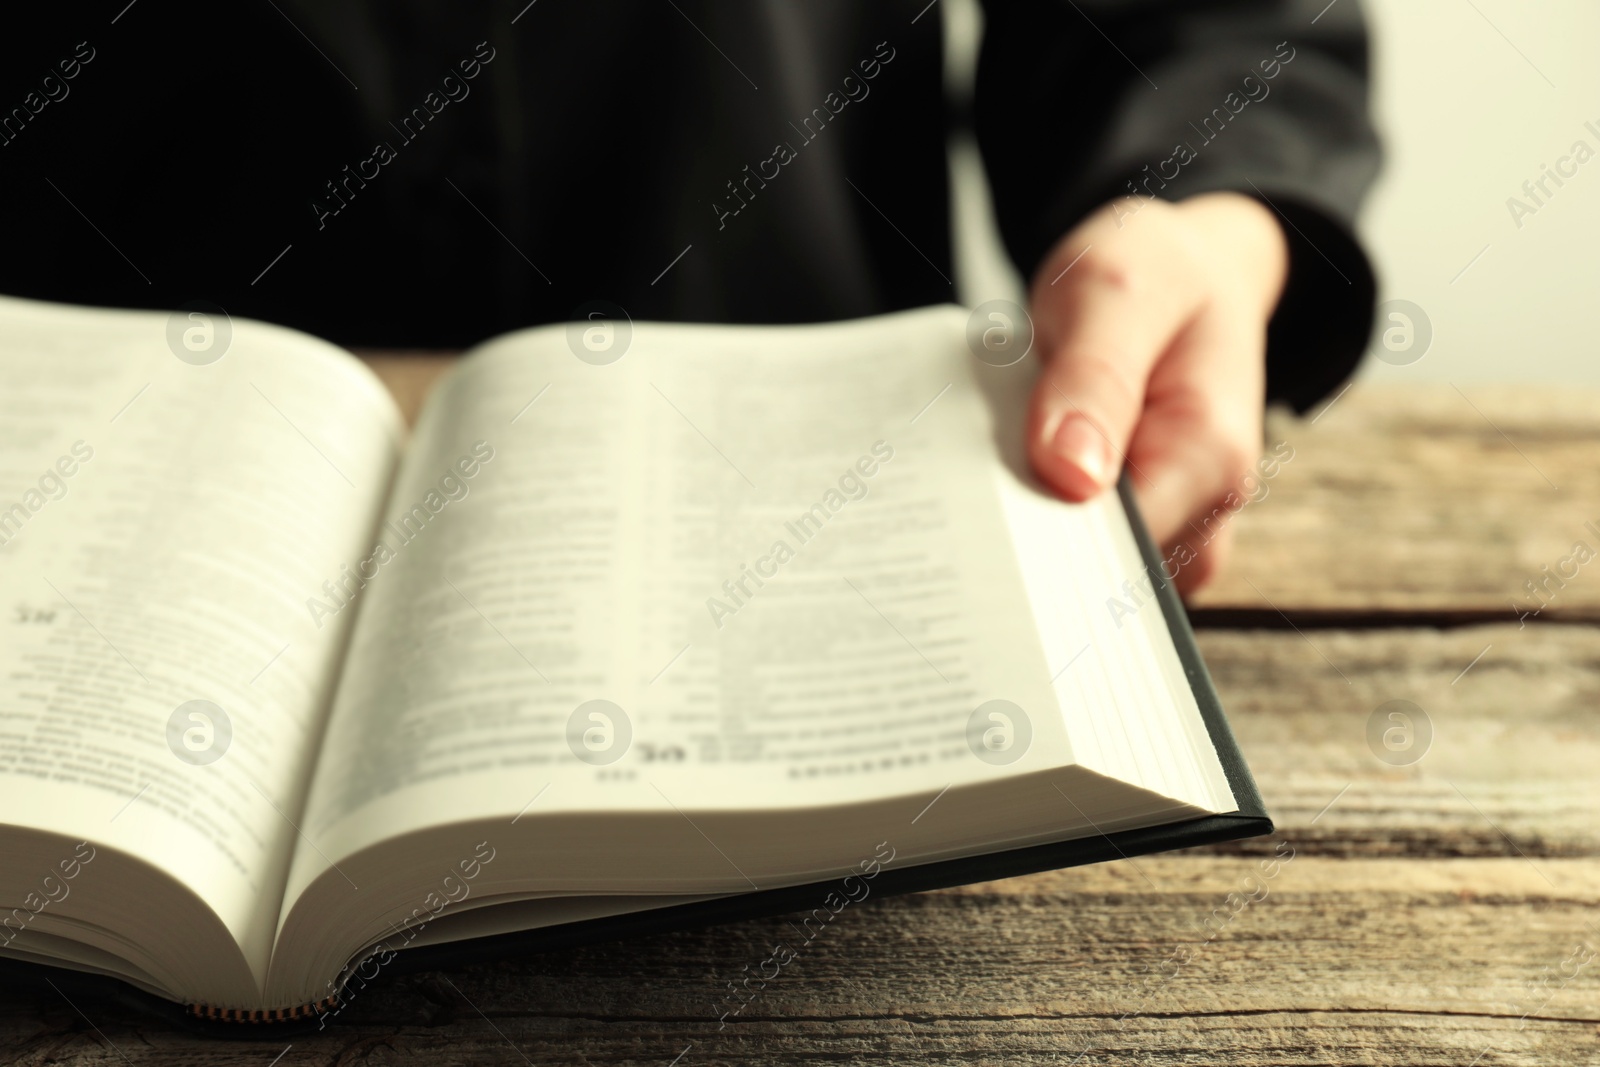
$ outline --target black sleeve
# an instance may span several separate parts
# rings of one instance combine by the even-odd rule
[[[1087,213],[1114,196],[1135,194],[1177,200],[1205,192],[1238,191],[1267,202],[1278,214],[1291,248],[1288,282],[1268,330],[1267,397],[1305,411],[1353,371],[1369,338],[1376,286],[1372,268],[1354,236],[1354,215],[1378,168],[1379,148],[1368,115],[1368,41],[1358,0],[990,0],[988,0],[986,28],[977,77],[975,122],[1004,239],[1019,268],[1029,277],[1052,245]]]

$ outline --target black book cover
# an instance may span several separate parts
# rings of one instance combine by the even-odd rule
[[[1138,512],[1126,474],[1119,483],[1119,493],[1183,667],[1240,810],[1234,812],[949,860],[880,869],[872,882],[872,898],[925,891],[1270,834],[1274,827],[1227,721],[1176,590],[1163,574],[1162,562]],[[837,891],[842,875],[821,881],[444,944],[398,949],[379,975],[444,969],[527,954],[799,912],[821,907],[825,897]],[[202,1017],[189,1007],[169,1002],[110,978],[39,964],[0,959],[0,982],[41,988],[52,981],[59,992],[131,1004],[191,1029],[223,1036],[247,1036],[264,1024],[288,1035],[320,1025],[316,1009],[306,1009],[283,1021],[262,1013]]]

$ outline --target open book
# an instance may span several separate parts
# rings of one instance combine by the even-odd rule
[[[6,628],[0,658],[0,957],[111,977],[205,1017],[260,1020],[328,1014],[395,956],[447,960],[454,944],[532,946],[560,931],[625,931],[781,909],[831,908],[839,901],[1270,830],[1176,603],[1122,498],[1068,506],[1036,488],[1021,457],[1020,413],[1035,361],[991,367],[967,351],[965,310],[951,306],[815,327],[734,327],[594,321],[524,330],[480,345],[440,382],[410,435],[383,384],[350,353],[289,329],[213,316],[84,309],[0,297],[0,579]]]

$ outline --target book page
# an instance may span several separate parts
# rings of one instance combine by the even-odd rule
[[[427,406],[396,487],[367,587],[304,825],[317,850],[300,850],[289,898],[327,864],[378,839],[448,820],[567,811],[763,810],[937,793],[943,787],[1069,763],[1072,757],[995,489],[993,431],[961,337],[966,312],[945,307],[841,325],[757,329],[634,324],[628,353],[607,365],[578,359],[560,325],[502,338],[462,363]],[[979,706],[998,699],[1029,711],[1014,760],[986,762],[973,751],[971,721]]]
[[[304,335],[258,323],[155,312],[103,311],[0,298],[0,676],[0,820],[137,855],[201,895],[240,944],[259,978],[263,972],[305,784],[352,611],[317,619],[306,603],[355,560],[385,497],[397,456],[398,414],[380,383],[352,357]],[[82,877],[61,914],[119,889]]]
[[[1218,812],[1236,810],[1235,800],[1151,584],[1118,491],[1108,491],[1083,504],[1067,505],[1043,487],[1027,458],[1022,434],[999,434],[997,440],[1004,464],[996,468],[996,482],[1043,646],[1055,654],[1052,677],[1077,762],[1110,776]],[[996,411],[1023,411],[1037,379],[1036,365],[984,368],[978,376]]]

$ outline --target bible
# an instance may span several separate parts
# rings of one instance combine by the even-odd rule
[[[105,984],[188,1020],[326,1022],[381,973],[761,915],[806,911],[819,923],[853,901],[1264,833],[1272,828],[1128,489],[1068,505],[1038,486],[1021,451],[1021,415],[1036,361],[988,358],[970,339],[968,311],[947,305],[843,323],[761,327],[636,323],[611,312],[491,338],[443,376],[410,431],[383,383],[354,355],[297,331],[209,312],[104,311],[0,297],[0,568],[7,636],[0,646],[0,971]]]

